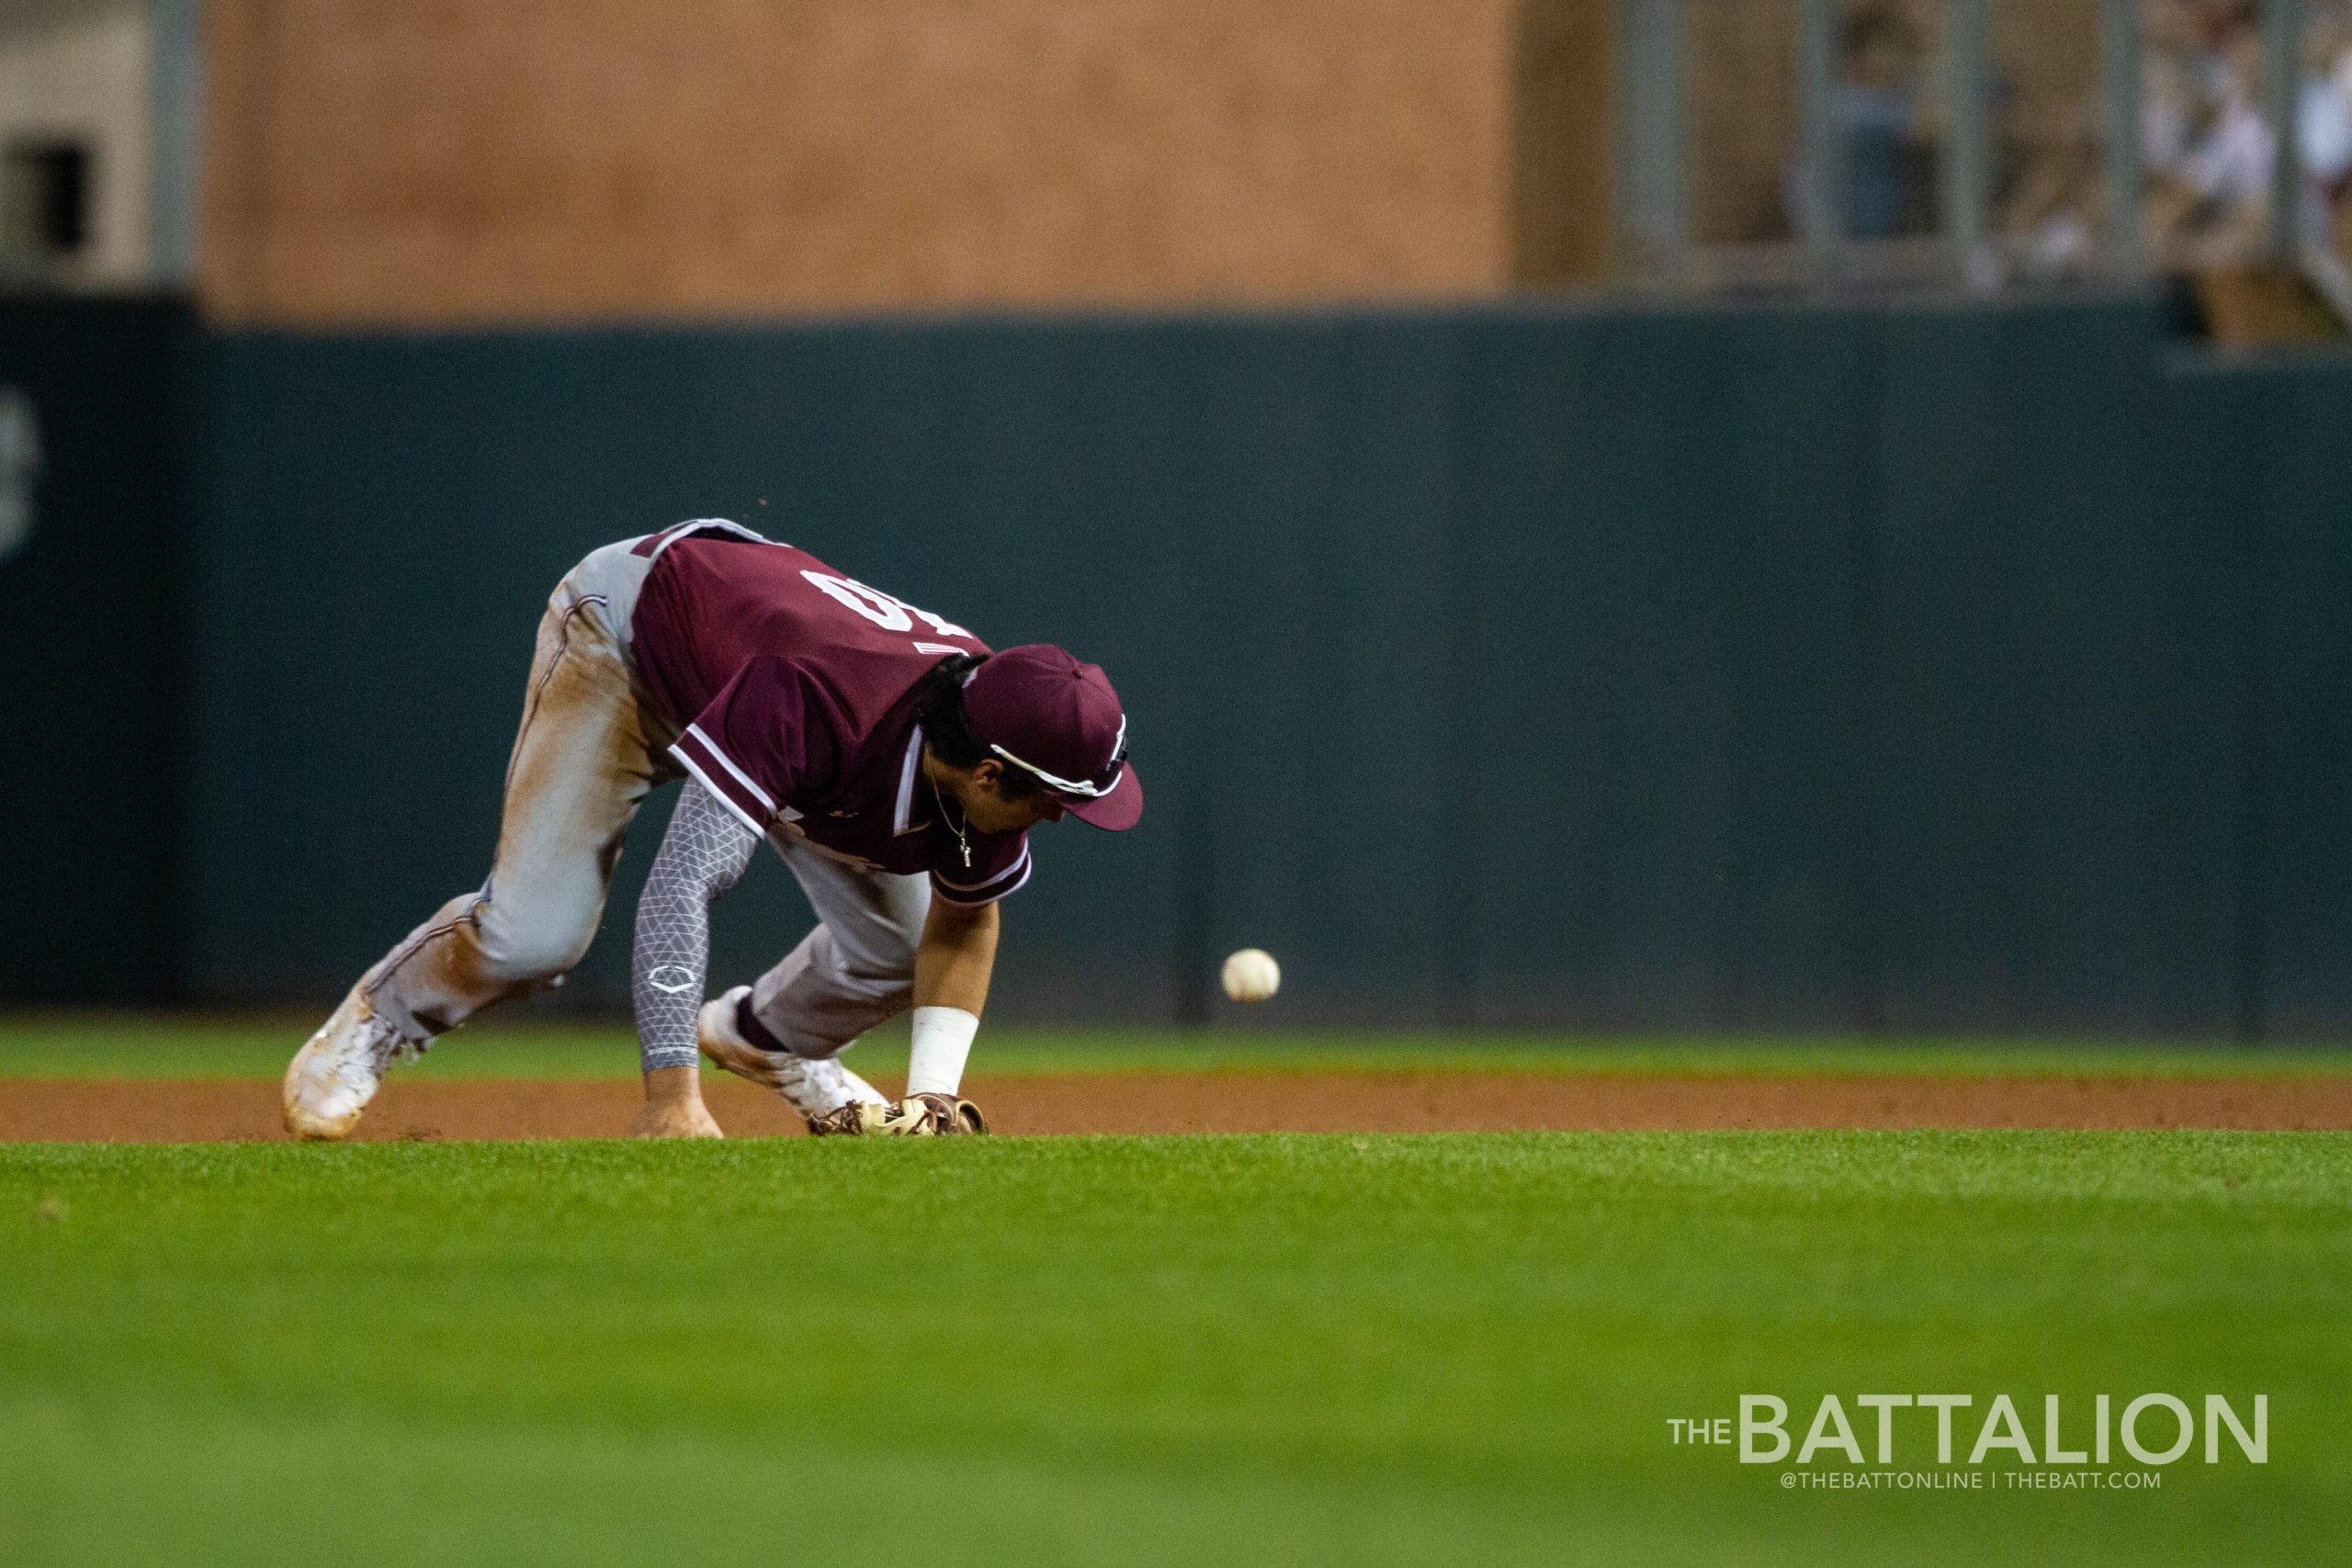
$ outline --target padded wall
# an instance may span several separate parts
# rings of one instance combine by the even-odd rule
[[[1549,310],[1167,321],[998,321],[740,331],[227,337],[212,344],[198,609],[193,972],[203,994],[325,997],[443,897],[481,880],[536,615],[548,585],[590,547],[690,515],[735,515],[1002,642],[1057,639],[1106,664],[1128,697],[1151,810],[1136,834],[1041,833],[1038,876],[1012,907],[1001,1001],[1027,1017],[1194,1019],[1231,1012],[1209,995],[1215,959],[1248,941],[1283,956],[1286,1000],[1251,1021],[1564,1023],[1587,1027],[2339,1032],[2352,1023],[2345,617],[2352,369],[2215,370],[2166,345],[2154,306],[2128,301],[1940,310]],[[783,951],[807,918],[774,868],[721,909],[720,975],[743,974]],[[615,918],[571,994],[614,1002],[623,994],[626,919]],[[666,802],[624,861],[623,914]]]
[[[0,299],[0,388],[25,414],[34,437],[28,446],[0,433],[0,487],[28,486],[32,530],[0,563],[0,731],[9,739],[0,790],[0,1001],[146,1001],[176,993],[183,981],[184,713],[181,697],[187,658],[181,578],[187,475],[177,425],[187,412],[193,330],[185,308],[164,299],[53,300]],[[20,465],[28,449],[39,451],[37,471]]]

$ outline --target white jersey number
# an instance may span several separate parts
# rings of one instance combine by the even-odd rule
[[[926,623],[940,636],[971,638],[972,633],[930,612],[912,606],[881,591],[841,576],[803,570],[803,578],[837,602],[888,631],[900,632],[910,630],[917,617]]]

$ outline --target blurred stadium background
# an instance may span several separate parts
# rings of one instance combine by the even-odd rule
[[[538,604],[591,546],[695,514],[737,516],[1006,641],[1058,639],[1105,663],[1128,694],[1154,815],[1131,840],[1061,832],[1012,913],[999,1007],[1029,1022],[1229,1023],[1214,961],[1246,942],[1281,954],[1288,986],[1263,1024],[2342,1038],[2351,1024],[2352,358],[2342,354],[2352,150],[2352,11],[2338,0],[899,0],[402,6],[346,0],[0,0],[0,708],[17,756],[0,824],[0,1004],[322,1007],[418,915],[481,875]],[[773,865],[721,920],[716,975],[764,967],[807,919]],[[596,953],[548,1007],[620,1009],[639,830]]]

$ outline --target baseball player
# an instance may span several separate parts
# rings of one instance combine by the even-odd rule
[[[507,773],[500,841],[485,885],[453,899],[368,971],[290,1064],[282,1087],[287,1128],[304,1139],[340,1139],[355,1125],[387,1069],[486,1006],[554,982],[582,958],[595,932],[626,829],[650,788],[683,774],[684,785],[638,908],[632,984],[646,1097],[634,1131],[644,1136],[720,1136],[698,1089],[697,1055],[778,1091],[820,1133],[985,1132],[979,1114],[957,1091],[986,999],[999,933],[998,903],[1030,876],[1029,828],[1069,815],[1114,831],[1134,826],[1143,807],[1119,700],[1102,671],[1046,644],[992,651],[970,632],[729,521],[704,519],[595,550],[558,584],[542,622],[523,716]],[[763,840],[783,855],[820,921],[775,969],[704,1004],[709,904],[736,881]],[[912,1003],[909,1094],[892,1104],[837,1060],[843,1047]]]

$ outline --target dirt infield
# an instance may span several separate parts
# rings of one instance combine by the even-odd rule
[[[1322,1074],[1231,1072],[1012,1077],[970,1086],[999,1132],[1009,1134],[1114,1134],[1855,1128],[2352,1129],[2352,1078],[1977,1077],[1850,1076],[1704,1077],[1418,1072]],[[281,1139],[275,1084],[213,1080],[0,1080],[0,1141],[211,1142]],[[614,1136],[626,1133],[639,1093],[634,1081],[392,1080],[371,1109],[357,1136],[371,1141]],[[713,1111],[730,1135],[799,1135],[801,1124],[775,1097],[731,1079],[707,1086]]]

